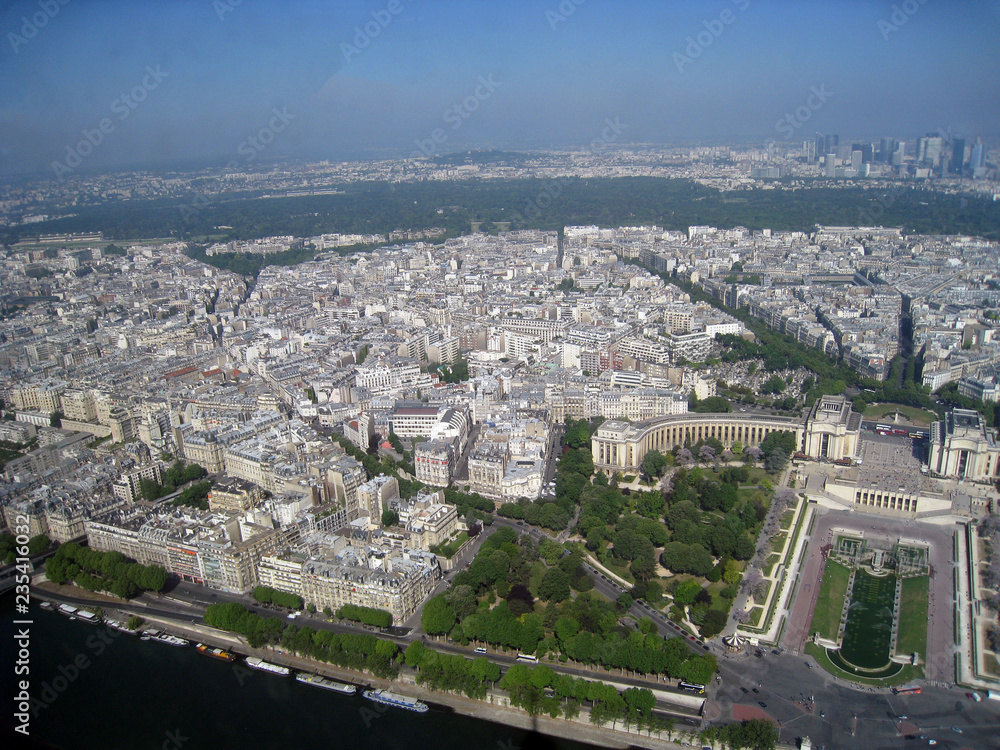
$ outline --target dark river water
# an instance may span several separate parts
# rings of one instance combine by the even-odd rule
[[[28,743],[18,742],[16,746],[114,750],[209,750],[286,748],[412,750],[527,750],[540,746],[584,750],[593,746],[531,735],[521,730],[452,713],[450,709],[433,705],[424,715],[377,705],[357,695],[345,696],[296,682],[292,677],[281,677],[204,657],[192,647],[181,648],[139,639],[99,625],[89,625],[40,609],[33,599],[30,617],[30,693],[34,702]],[[4,699],[0,725],[4,736],[22,739],[14,732],[17,688],[15,669],[18,652],[13,595],[0,599],[0,664]]]

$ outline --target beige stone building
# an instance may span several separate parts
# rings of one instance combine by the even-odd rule
[[[980,414],[973,410],[955,409],[947,413],[944,420],[934,422],[930,433],[928,466],[932,474],[943,477],[980,482],[991,482],[1000,479],[1000,446],[997,442],[996,431],[987,427]]]
[[[843,396],[824,395],[816,401],[807,419],[803,452],[809,457],[834,460],[851,459],[857,454],[860,436],[861,414],[853,412],[851,402]]]

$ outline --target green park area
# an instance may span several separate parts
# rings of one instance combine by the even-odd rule
[[[843,669],[833,662],[831,654],[836,658],[836,653],[813,643],[807,643],[805,647],[806,654],[814,657],[819,665],[826,671],[833,675],[856,683],[886,687],[896,685],[902,685],[924,676],[922,667],[917,666],[892,664],[884,673],[876,673],[872,676],[859,676],[856,672]]]
[[[825,568],[821,585],[810,628],[810,633],[819,633],[820,637],[831,640],[836,640],[838,632],[841,612],[851,571],[844,565],[832,559],[828,559]]]
[[[912,423],[923,425],[929,425],[938,418],[931,412],[921,408],[898,404],[878,404],[867,407],[863,413],[864,419],[871,420],[891,419],[897,412]]]
[[[925,658],[928,620],[928,594],[929,576],[919,576],[904,579],[902,583],[901,608],[896,650],[897,654],[911,654],[915,652]]]
[[[890,661],[891,634],[894,618],[894,606],[896,579],[894,575],[876,576],[861,568],[856,573],[850,605],[839,655],[846,664],[865,670],[876,670],[885,667]]]

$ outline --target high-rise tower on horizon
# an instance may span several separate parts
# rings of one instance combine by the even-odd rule
[[[963,168],[965,161],[965,138],[954,138],[952,142],[952,149],[950,167],[951,173],[960,174],[963,172]]]

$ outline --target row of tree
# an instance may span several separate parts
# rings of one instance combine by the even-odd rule
[[[393,617],[390,612],[375,608],[348,604],[343,606],[336,611],[336,616],[339,618],[361,623],[375,627],[384,628],[392,627]]]
[[[545,664],[532,668],[522,664],[515,664],[507,670],[500,682],[500,687],[508,692],[512,704],[523,708],[533,715],[546,713],[555,718],[561,715],[571,719],[577,717],[582,704],[590,703],[590,722],[599,725],[622,722],[626,725],[651,730],[672,729],[672,723],[654,721],[653,710],[657,701],[652,692],[645,688],[628,688],[620,693],[615,687],[604,683],[557,673]]]
[[[16,537],[12,534],[8,533],[0,534],[0,560],[5,565],[13,565],[18,555]],[[51,540],[46,534],[39,534],[30,538],[28,542],[28,556],[34,556],[40,554],[48,549],[51,545]]]
[[[368,634],[345,633],[338,634],[325,630],[317,630],[310,627],[290,624],[283,627],[280,642],[284,648],[305,657],[327,662],[356,671],[366,671],[380,678],[393,679],[399,675],[399,647],[391,641]]]
[[[140,591],[162,591],[166,584],[168,575],[165,569],[158,565],[143,565],[130,560],[120,553],[97,551],[72,542],[61,545],[54,555],[45,562],[45,573],[47,578],[56,584],[74,583],[89,590],[106,592],[124,599],[130,598]]]
[[[267,604],[272,604],[293,610],[301,610],[303,606],[303,600],[301,596],[291,593],[278,590],[267,586],[259,585],[254,588],[252,592],[252,596],[256,601]]]
[[[482,699],[486,697],[487,692],[501,677],[501,667],[485,657],[477,657],[471,660],[463,656],[444,654],[428,648],[420,640],[410,644],[405,651],[405,664],[417,671],[417,682],[438,690],[453,692],[461,692],[472,699]]]
[[[779,739],[779,732],[773,722],[765,719],[749,719],[741,722],[706,728],[699,733],[699,739],[705,743],[710,743],[713,747],[717,741],[731,750],[774,750]]]
[[[208,605],[204,615],[204,622],[209,626],[238,633],[246,637],[248,645],[255,648],[279,643],[286,649],[300,655],[359,671],[367,671],[381,678],[392,678],[398,675],[397,657],[400,651],[395,643],[369,634],[340,634],[287,623],[277,617],[263,617],[249,610],[241,604],[232,602]]]

